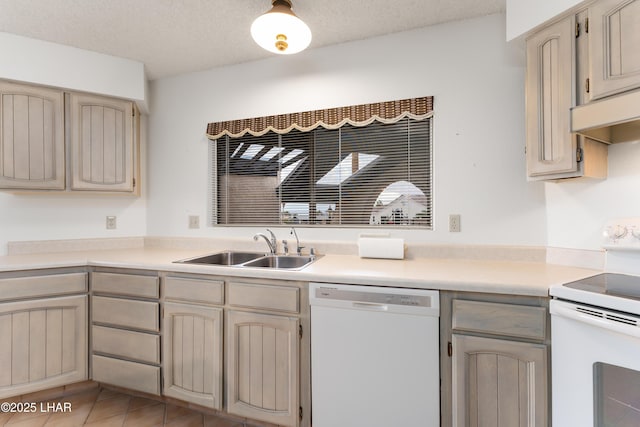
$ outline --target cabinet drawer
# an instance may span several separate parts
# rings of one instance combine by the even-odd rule
[[[159,281],[158,277],[126,274],[95,272],[91,276],[91,288],[93,292],[104,293],[127,296],[132,296],[159,299]]]
[[[101,323],[150,331],[159,332],[159,304],[155,302],[150,302],[115,298],[96,296],[92,296],[92,321],[96,323]]]
[[[299,313],[299,288],[279,286],[255,284],[247,283],[231,282],[228,286],[228,296],[229,304],[234,306],[278,311],[295,313]]]
[[[46,296],[54,296],[68,294],[83,293],[87,292],[87,273],[70,273],[68,274],[59,274],[0,279],[0,301],[5,300],[22,299]]]
[[[112,328],[94,325],[92,328],[92,347],[93,351],[151,363],[160,364],[160,337],[157,335]]]
[[[489,333],[492,334],[540,340],[544,340],[546,335],[546,326],[547,312],[546,308],[530,306],[460,300],[453,300],[453,313],[452,324],[453,330]]]
[[[224,281],[220,280],[214,280],[190,278],[178,277],[167,277],[164,281],[164,295],[166,299],[194,302],[208,304],[224,304]]]
[[[152,366],[134,362],[93,355],[92,358],[92,379],[95,381],[139,391],[156,395],[160,395],[160,368],[156,366]]]

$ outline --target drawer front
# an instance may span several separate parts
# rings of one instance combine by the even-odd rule
[[[69,273],[67,274],[60,274],[0,279],[0,301],[5,300],[9,300],[31,298],[45,296],[55,296],[68,294],[87,293],[87,273]]]
[[[128,274],[94,272],[91,276],[91,288],[93,292],[127,296],[131,296],[156,299],[159,298],[159,278],[154,276],[147,276]]]
[[[182,301],[187,301],[206,304],[213,304],[220,305],[224,304],[224,281],[220,280],[197,279],[193,278],[175,277],[168,276],[164,281],[164,295],[166,299]]]
[[[155,332],[159,332],[159,304],[155,302],[140,301],[97,296],[92,296],[92,321],[96,323],[100,323],[123,327],[127,327]]]
[[[96,352],[120,356],[126,358],[149,363],[160,364],[160,337],[157,335],[112,328],[94,325],[92,328],[92,350]]]
[[[292,287],[266,285],[235,282],[231,282],[228,286],[228,296],[229,304],[234,306],[269,310],[296,313],[300,312],[299,301],[299,289]]]
[[[160,395],[160,368],[156,366],[152,366],[134,362],[93,355],[92,358],[92,378],[94,381],[126,388],[156,395]]]
[[[546,335],[547,310],[543,307],[538,307],[518,305],[460,300],[453,300],[453,313],[452,326],[454,330],[486,333],[539,340],[544,340]]]

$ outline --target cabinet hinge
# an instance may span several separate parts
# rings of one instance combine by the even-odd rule
[[[134,177],[132,181],[133,187],[134,189],[136,186],[136,180]]]
[[[578,38],[580,34],[580,24],[581,23],[577,22],[575,24],[575,37]]]
[[[583,152],[582,148],[577,148],[576,153],[576,161],[579,162],[577,163],[582,162],[583,158]]]
[[[299,325],[299,337],[302,338],[303,334],[303,329],[302,325]]]
[[[299,419],[302,420],[303,418],[303,409],[301,405],[299,408]]]
[[[589,33],[589,18],[587,18],[589,17],[585,18],[585,33]]]
[[[448,342],[447,349],[447,353],[449,357],[452,357],[453,350],[452,345],[452,343],[450,342]]]
[[[585,81],[585,92],[588,93],[590,92],[590,80],[588,77]]]
[[[132,117],[135,117],[135,106],[132,105]]]

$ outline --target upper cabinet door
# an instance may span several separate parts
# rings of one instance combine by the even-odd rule
[[[573,172],[578,170],[576,155],[577,140],[570,132],[569,111],[573,104],[573,93],[572,89],[574,62],[574,27],[572,18],[567,18],[542,30],[527,40],[526,110],[527,166],[528,177],[533,177]]]
[[[59,90],[23,85],[5,82],[0,82],[0,189],[65,189],[64,118],[63,110],[64,100],[63,92]]]
[[[72,168],[71,183],[71,190],[79,190],[133,192],[135,187],[136,157],[134,142],[133,102],[83,94],[70,94],[70,112],[71,164]]]
[[[640,87],[640,0],[601,0],[589,7],[590,20],[589,25],[591,60],[591,98],[595,99]]]

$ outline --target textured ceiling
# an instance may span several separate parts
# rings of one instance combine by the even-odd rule
[[[273,55],[260,48],[252,41],[249,30],[252,20],[272,7],[268,0],[0,0],[0,31],[53,42],[139,61],[145,64],[148,76],[152,79],[259,59]],[[314,48],[432,25],[438,23],[480,16],[505,11],[505,0],[293,0],[293,11],[311,27],[313,38],[310,48]]]

